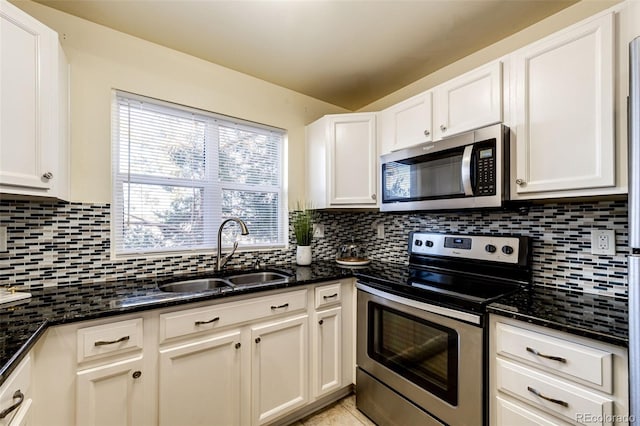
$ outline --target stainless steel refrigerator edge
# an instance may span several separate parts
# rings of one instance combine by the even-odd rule
[[[631,254],[628,259],[629,336],[629,376],[630,418],[640,419],[640,36],[630,43],[629,62],[628,134],[629,150],[629,199],[628,203],[629,215],[629,243],[631,250]],[[640,421],[635,421],[637,425]]]

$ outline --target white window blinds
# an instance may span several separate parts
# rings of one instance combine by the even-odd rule
[[[215,248],[218,228],[223,219],[239,216],[247,225],[251,234],[241,237],[236,225],[231,223],[224,229],[223,246],[231,246],[237,239],[242,247],[281,247],[285,245],[286,232],[284,223],[283,168],[283,147],[284,131],[122,92],[115,92],[113,122],[113,202],[112,206],[113,228],[112,244],[116,254],[128,254],[167,251],[206,250]]]

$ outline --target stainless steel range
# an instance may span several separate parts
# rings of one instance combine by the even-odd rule
[[[409,237],[410,264],[406,272],[395,278],[372,271],[358,274],[357,293],[357,372],[356,401],[358,408],[379,425],[482,425],[487,423],[487,351],[486,304],[531,284],[529,237],[476,235],[457,235],[414,232]]]

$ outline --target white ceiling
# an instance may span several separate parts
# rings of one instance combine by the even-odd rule
[[[350,110],[355,110],[429,74],[434,71],[522,29],[576,2],[572,0],[326,0],[271,1],[203,0],[36,0],[40,3],[135,36],[259,78]]]

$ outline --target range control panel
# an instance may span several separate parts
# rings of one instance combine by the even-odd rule
[[[421,255],[442,256],[501,262],[513,264],[517,264],[519,260],[520,239],[518,237],[461,235],[431,233],[425,232],[414,232],[410,234],[409,249],[410,254]]]

